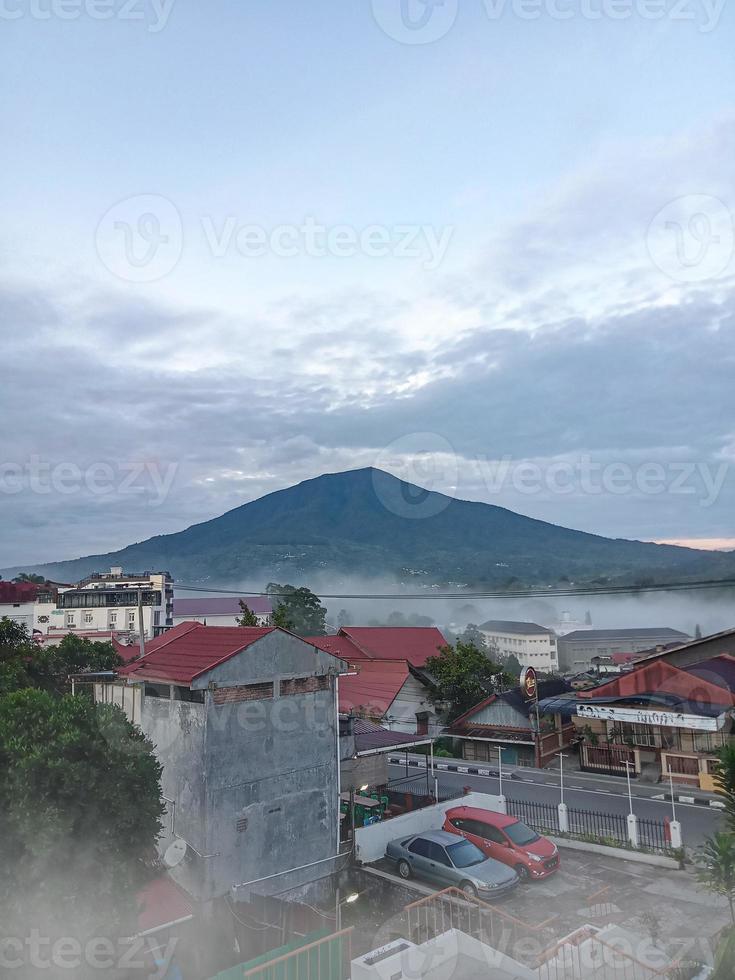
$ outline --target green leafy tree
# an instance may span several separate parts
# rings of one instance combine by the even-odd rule
[[[515,679],[519,679],[522,671],[522,666],[515,654],[510,654],[504,659],[503,664],[505,669],[508,674],[512,675]]]
[[[287,584],[269,583],[265,591],[278,600],[273,612],[273,624],[290,630],[302,636],[324,635],[326,631],[326,610],[317,596],[306,587],[296,587]]]
[[[136,934],[136,893],[148,878],[164,808],[160,788],[160,768],[150,742],[128,722],[123,712],[114,705],[95,705],[88,697],[55,696],[43,690],[22,690],[0,697],[0,916],[5,936],[28,937],[33,928],[52,940],[67,936],[84,945],[91,937],[117,938]],[[70,976],[69,970],[39,972],[45,977]],[[30,977],[37,975],[27,962],[17,976]],[[74,971],[75,979],[88,976],[83,965]]]
[[[437,656],[428,658],[425,669],[434,682],[433,702],[449,702],[447,721],[452,721],[498,689],[499,685],[513,685],[514,679],[473,644],[458,640],[455,645],[441,647]]]
[[[93,641],[71,634],[67,635],[58,645],[41,646],[33,640],[26,627],[4,618],[0,622],[0,695],[25,688],[37,688],[61,694],[71,689],[68,679],[70,674],[92,671],[103,671],[114,670],[123,663],[110,642]]]
[[[700,882],[712,891],[723,896],[727,899],[733,925],[735,926],[735,835],[727,832],[719,832],[706,839],[700,851],[698,863],[697,876]]]
[[[488,645],[485,637],[477,625],[470,622],[460,636],[461,642],[473,645],[484,653],[488,653]]]
[[[720,749],[718,759],[713,768],[713,773],[715,781],[718,786],[718,792],[722,795],[725,806],[726,819],[730,833],[735,834],[735,744],[730,742]]]
[[[242,615],[236,620],[237,624],[242,627],[255,627],[259,625],[258,618],[256,614],[252,611],[244,600],[240,600],[239,604]]]
[[[30,573],[21,573],[12,580],[14,583],[26,583],[43,585],[47,581],[45,577],[41,575]]]

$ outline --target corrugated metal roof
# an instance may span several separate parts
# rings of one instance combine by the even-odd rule
[[[445,646],[447,641],[437,627],[361,627],[345,626],[340,630],[340,634],[349,637],[366,656],[372,659],[395,660],[404,660],[417,667],[423,667],[429,657],[436,656],[440,647]]]
[[[241,615],[240,601],[244,602],[253,613],[260,615],[270,615],[272,611],[272,604],[270,598],[263,596],[210,596],[206,597],[193,597],[175,598],[173,615],[177,618],[192,616],[193,617],[212,615]]]
[[[345,712],[359,709],[380,717],[386,713],[408,677],[410,672],[407,661],[379,661],[361,660],[355,665],[358,671],[357,676],[343,675],[339,682],[339,710]]]
[[[532,622],[493,620],[489,620],[479,626],[482,631],[527,635],[535,634],[554,635],[552,630]]]
[[[122,668],[118,673],[133,679],[159,679],[181,684],[189,684],[197,677],[234,656],[275,629],[274,627],[212,627],[197,623],[183,623],[155,639],[147,650],[146,656]]]

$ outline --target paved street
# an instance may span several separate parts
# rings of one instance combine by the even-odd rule
[[[564,791],[565,801],[569,807],[612,813],[627,814],[630,808],[625,778],[596,776],[576,771],[564,772]],[[512,770],[519,778],[514,779],[503,777],[503,792],[510,800],[560,803],[560,779],[558,770],[544,769],[517,768]],[[697,847],[706,836],[719,829],[722,814],[708,806],[699,804],[684,804],[676,802],[676,817],[681,823],[685,847]],[[638,816],[658,820],[673,816],[671,802],[651,799],[668,791],[665,785],[640,784],[632,782],[633,810]],[[482,776],[456,772],[437,771],[440,793],[461,792],[464,786],[470,786],[473,790],[495,794],[499,793],[499,780],[497,776]],[[390,780],[399,779],[406,774],[406,765],[389,765]],[[469,764],[453,759],[439,759],[437,763],[483,768],[481,764]],[[675,796],[688,795],[687,787],[675,788]],[[408,756],[423,765],[425,756]],[[409,775],[415,775],[418,770],[409,766]]]

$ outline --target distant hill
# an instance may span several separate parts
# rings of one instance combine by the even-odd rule
[[[380,470],[366,468],[321,476],[252,501],[211,520],[176,533],[157,536],[115,552],[67,561],[2,570],[5,578],[23,571],[38,572],[56,581],[75,581],[90,573],[121,564],[126,570],[167,569],[181,582],[222,585],[239,580],[308,581],[315,571],[380,575],[420,583],[456,583],[491,586],[552,584],[567,579],[578,584],[603,580],[617,584],[641,584],[649,580],[659,581],[735,577],[735,553],[708,552],[622,539],[610,539],[532,519],[494,505],[460,500],[421,489]]]

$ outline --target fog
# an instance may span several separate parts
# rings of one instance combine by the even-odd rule
[[[469,598],[459,592],[455,598],[435,597],[431,592],[441,592],[444,596],[448,590],[430,586],[418,578],[400,584],[390,577],[345,576],[326,572],[289,576],[282,571],[275,580],[283,584],[305,585],[321,596],[327,611],[327,623],[334,628],[339,624],[364,625],[386,622],[391,613],[398,612],[412,621],[417,617],[428,617],[436,626],[460,632],[470,623],[479,624],[489,619],[531,621],[554,629],[563,619],[583,626],[588,612],[594,629],[668,627],[694,635],[697,624],[705,635],[735,626],[735,595],[732,588],[617,595],[542,597],[495,599]],[[229,585],[228,589],[256,592],[262,591],[273,578],[265,574]],[[359,598],[371,595],[382,595],[390,598]],[[345,598],[325,598],[333,594]]]

